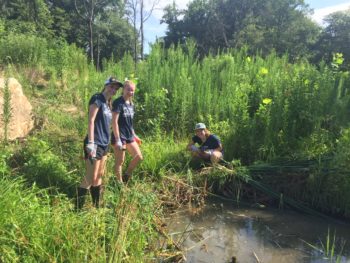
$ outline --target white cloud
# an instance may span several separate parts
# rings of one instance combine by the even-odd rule
[[[322,21],[325,17],[326,16],[334,12],[346,10],[350,8],[350,0],[349,2],[332,6],[327,7],[314,10],[314,14],[312,15],[312,19],[318,23],[318,24],[322,24],[323,23]]]

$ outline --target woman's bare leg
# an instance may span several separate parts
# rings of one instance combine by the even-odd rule
[[[105,170],[106,163],[107,159],[107,155],[106,155],[101,158],[97,173],[97,175],[98,176],[94,177],[94,180],[92,184],[93,186],[97,186],[102,184],[102,178],[104,174]]]
[[[123,182],[122,177],[122,166],[125,160],[125,151],[123,150],[118,149],[117,147],[112,147],[114,148],[115,162],[115,171],[116,177],[119,182]]]
[[[87,189],[89,189],[92,184],[93,186],[94,181],[98,178],[99,169],[101,161],[102,160],[94,160],[91,162],[90,160],[86,160],[86,172],[85,176],[82,181],[79,187]]]
[[[133,171],[139,163],[140,162],[143,160],[143,157],[140,149],[138,144],[135,142],[131,142],[133,143],[127,144],[127,150],[130,154],[132,156],[132,160],[130,162],[128,167],[126,171],[126,174],[130,177]]]

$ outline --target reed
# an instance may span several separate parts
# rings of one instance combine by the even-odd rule
[[[304,240],[302,240],[304,243],[317,252],[317,253],[322,255],[323,259],[327,260],[330,262],[343,262],[344,259],[342,254],[345,246],[345,240],[337,240],[336,236],[336,232],[334,230],[333,236],[330,232],[330,230],[328,227],[327,235],[324,241],[324,243],[320,238],[319,243],[319,245],[314,245]]]

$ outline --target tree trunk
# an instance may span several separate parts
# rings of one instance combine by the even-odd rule
[[[145,1],[141,0],[140,7],[140,39],[141,45],[140,50],[141,60],[145,59],[144,58],[144,16],[143,18],[144,12],[143,10],[144,6],[144,2]]]
[[[93,46],[93,31],[94,9],[94,1],[91,1],[91,11],[89,19],[90,41],[90,50],[91,62],[93,65],[94,61]]]
[[[98,34],[97,37],[97,55],[96,68],[98,72],[100,69],[100,34]]]
[[[137,38],[138,33],[137,35],[137,29],[136,20],[137,14],[135,10],[134,15],[134,69],[136,73],[137,54],[137,42],[138,36]]]
[[[92,65],[94,63],[93,48],[93,26],[92,19],[90,19],[89,22],[89,35],[90,41],[89,39],[90,45],[90,57]]]

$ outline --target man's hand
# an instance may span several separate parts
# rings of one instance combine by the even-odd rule
[[[198,152],[199,150],[199,148],[194,145],[191,145],[190,148],[191,151],[194,152]]]

